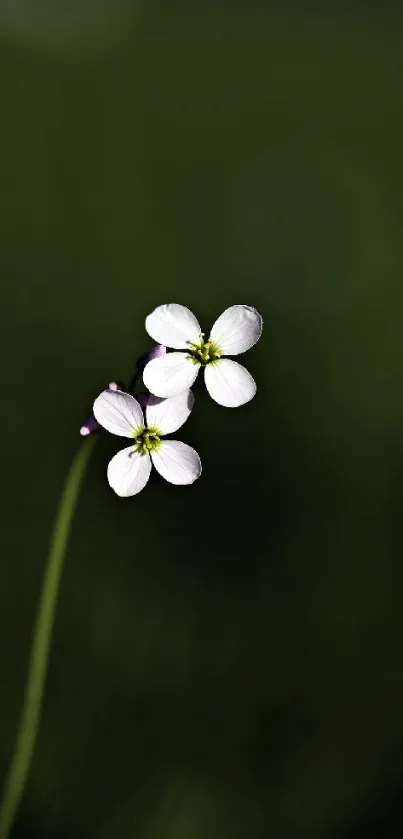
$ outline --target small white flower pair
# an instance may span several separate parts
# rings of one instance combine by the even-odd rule
[[[133,444],[113,457],[109,464],[107,473],[109,484],[119,496],[125,497],[134,495],[143,489],[149,479],[152,464],[168,482],[178,485],[191,484],[201,475],[200,457],[195,450],[182,442],[161,440],[162,436],[178,430],[185,422],[193,408],[194,398],[190,389],[202,365],[205,369],[205,381],[208,392],[219,404],[229,407],[236,407],[252,399],[256,391],[256,383],[245,368],[224,356],[241,354],[255,344],[262,333],[262,317],[250,306],[232,306],[223,313],[214,324],[209,338],[206,342],[198,322],[190,310],[178,304],[167,304],[156,308],[146,319],[146,330],[161,345],[150,352],[151,359],[145,366],[142,379],[150,392],[149,396],[142,394],[137,399],[122,390],[106,390],[94,401],[93,412],[96,422],[111,433],[133,439]],[[166,354],[165,347],[183,351]]]

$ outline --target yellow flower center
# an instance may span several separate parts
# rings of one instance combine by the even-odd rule
[[[143,455],[149,454],[154,451],[157,451],[161,444],[160,437],[161,433],[158,428],[150,427],[149,428],[141,427],[134,430],[132,434],[135,440],[134,446],[133,448],[138,454]]]
[[[196,364],[206,365],[215,363],[220,358],[221,353],[217,345],[212,340],[204,341],[204,333],[200,333],[200,337],[199,341],[190,345],[189,354],[189,358]]]

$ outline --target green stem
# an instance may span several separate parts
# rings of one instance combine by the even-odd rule
[[[8,839],[24,789],[32,760],[39,723],[46,676],[55,610],[64,557],[72,520],[82,480],[94,443],[94,437],[80,447],[69,470],[61,497],[49,551],[46,569],[38,609],[20,721],[14,752],[4,785],[3,796],[0,806],[0,839]]]

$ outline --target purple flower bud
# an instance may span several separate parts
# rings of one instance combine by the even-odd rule
[[[126,389],[125,385],[119,382],[110,382],[108,386],[108,390],[115,392],[119,390],[120,391],[126,391]]]
[[[141,355],[137,362],[137,369],[139,373],[143,371],[148,362],[154,359],[163,355],[167,353],[167,348],[163,345],[158,344],[152,348]]]
[[[135,398],[140,405],[143,410],[144,411],[147,406],[149,398],[149,394],[145,393],[146,392],[141,392],[135,396]]]
[[[81,436],[88,436],[101,430],[102,426],[97,422],[93,416],[90,416],[82,425],[79,432]],[[106,389],[110,391],[115,392],[119,390],[125,390],[124,386],[119,383],[114,382],[110,382]]]
[[[101,426],[98,423],[92,415],[84,423],[80,428],[80,436],[88,436],[92,434],[101,430]]]

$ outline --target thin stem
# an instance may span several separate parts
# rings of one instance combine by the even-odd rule
[[[80,447],[69,470],[61,497],[53,532],[37,615],[29,663],[27,680],[14,752],[5,782],[0,807],[0,839],[8,839],[27,779],[34,751],[39,722],[47,670],[55,610],[64,557],[72,520],[86,466],[94,444],[93,438]]]

